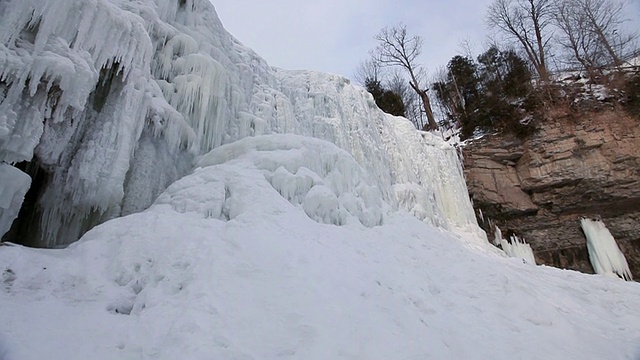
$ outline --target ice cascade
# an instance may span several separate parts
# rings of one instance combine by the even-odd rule
[[[382,113],[367,92],[343,77],[307,71],[287,71],[273,68],[226,32],[208,0],[140,0],[136,2],[107,0],[8,0],[0,2],[0,160],[5,181],[0,186],[3,202],[2,224],[10,224],[21,206],[31,212],[17,218],[4,240],[20,239],[24,243],[39,246],[63,246],[76,240],[85,232],[103,221],[146,209],[171,183],[192,171],[197,157],[250,136],[290,133],[331,142],[351,156],[362,170],[363,181],[345,182],[329,177],[309,188],[308,165],[301,164],[295,169],[269,169],[270,181],[292,202],[300,201],[307,215],[319,221],[341,224],[348,212],[367,227],[381,223],[384,215],[377,201],[386,202],[392,209],[410,212],[424,221],[443,228],[458,228],[479,232],[455,149],[432,134],[416,131],[407,120]],[[328,203],[342,210],[338,213],[322,213]],[[24,177],[18,169],[32,177],[30,188]],[[344,168],[334,176],[354,175]],[[320,149],[315,143],[303,142],[305,146]],[[313,168],[315,173],[322,174],[322,168]]]
[[[618,246],[613,236],[602,221],[583,218],[580,221],[587,240],[587,247],[592,265],[596,273],[613,277],[620,277],[626,280],[632,280],[632,276],[628,264],[624,255]]]

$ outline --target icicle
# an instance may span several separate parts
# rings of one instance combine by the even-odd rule
[[[503,239],[501,229],[497,226],[495,226],[494,240],[494,244],[497,246],[500,245],[500,244]]]
[[[494,244],[500,245],[505,253],[510,257],[518,258],[522,259],[526,263],[536,265],[535,257],[531,248],[529,244],[526,243],[524,239],[521,239],[515,235],[510,236],[509,242],[502,237],[502,231],[496,226],[495,229],[495,233]]]
[[[620,277],[626,280],[632,280],[632,276],[627,262],[624,255],[619,248],[615,240],[605,225],[601,220],[593,220],[585,218],[581,218],[580,222],[587,239],[587,247],[592,265],[596,273],[608,276],[616,277]]]
[[[156,70],[160,78],[162,91],[170,104],[181,113],[195,131],[200,140],[200,152],[206,152],[222,144],[222,139],[224,132],[222,115],[226,100],[224,99],[225,89],[229,81],[227,77],[228,70],[210,56],[202,53],[198,53],[198,44],[194,39],[185,34],[180,34],[172,37],[162,49],[157,59]]]

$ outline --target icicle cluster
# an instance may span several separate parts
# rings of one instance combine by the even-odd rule
[[[158,85],[151,77],[151,61],[155,49],[149,32],[150,24],[140,16],[141,12],[103,0],[78,1],[13,0],[0,3],[0,161],[10,164],[28,161],[47,173],[46,183],[38,198],[38,220],[29,226],[41,229],[32,236],[41,238],[37,242],[51,246],[68,243],[75,240],[86,230],[100,221],[120,214],[130,163],[142,133],[147,132],[167,143],[169,152],[191,151],[195,155],[196,136],[180,114],[167,104]]]
[[[506,240],[503,238],[501,230],[496,225],[495,230],[495,234],[494,243],[501,246],[504,252],[510,257],[518,258],[522,259],[525,263],[536,265],[535,257],[531,248],[530,245],[525,242],[525,240],[520,238],[515,235],[511,235],[509,240]]]
[[[479,233],[455,149],[431,134],[417,132],[408,121],[381,113],[366,90],[354,87],[343,77],[304,71],[275,70],[225,31],[209,0],[141,0],[137,1],[89,0],[8,0],[0,3],[0,160],[9,164],[28,162],[43,175],[34,186],[35,223],[20,228],[33,228],[34,242],[54,246],[69,244],[91,227],[110,218],[143,210],[171,183],[192,170],[194,157],[246,137],[276,133],[293,133],[330,141],[351,155],[371,177],[382,198],[394,208],[409,211],[421,219],[443,228],[456,227]],[[271,179],[287,197],[299,196],[288,180],[305,187],[305,174],[291,171],[291,177],[280,170]],[[326,199],[343,196],[341,187],[329,188],[333,194],[319,188],[311,192],[321,206]],[[379,214],[357,215],[364,224],[377,224]],[[304,210],[317,215],[310,200]],[[366,202],[367,194],[355,192],[355,196]]]
[[[587,247],[592,265],[596,273],[608,276],[616,277],[620,277],[626,280],[632,280],[632,276],[628,264],[624,255],[618,246],[614,238],[602,221],[583,218],[579,221],[587,239]]]

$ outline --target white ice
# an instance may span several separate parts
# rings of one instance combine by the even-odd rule
[[[502,235],[502,231],[496,225],[495,229],[494,242],[495,245],[500,245],[502,249],[508,256],[521,259],[526,263],[536,265],[535,257],[531,247],[525,240],[515,235],[511,235],[508,240],[504,239]]]
[[[626,280],[632,280],[632,276],[628,264],[624,255],[619,248],[617,243],[605,224],[600,220],[596,220],[581,218],[581,226],[586,236],[587,242],[587,247],[592,265],[596,273],[614,277],[620,277]]]
[[[51,246],[66,245],[98,223],[147,208],[168,185],[191,170],[194,158],[222,145],[251,136],[290,133],[327,140],[352,155],[360,166],[375,175],[367,186],[377,188],[383,200],[396,209],[407,210],[427,222],[448,229],[458,228],[482,234],[476,223],[454,148],[431,134],[417,132],[408,121],[381,113],[366,90],[351,85],[344,77],[313,72],[276,70],[226,32],[209,1],[201,0],[145,0],[130,2],[107,0],[13,0],[0,3],[0,158],[7,163],[31,161],[44,170],[47,180],[36,206],[40,216],[30,224],[41,238],[36,241]],[[318,188],[311,193],[306,209],[327,221],[341,223],[342,211],[331,215],[317,215],[310,203],[331,201]],[[368,197],[363,195],[355,202],[334,188],[343,210],[354,213]],[[361,213],[360,220],[371,225],[381,221],[378,213]],[[293,173],[298,182],[305,175]]]
[[[0,234],[4,234],[9,230],[14,219],[17,217],[25,196],[31,184],[31,179],[29,176],[18,169],[5,163],[0,163]]]

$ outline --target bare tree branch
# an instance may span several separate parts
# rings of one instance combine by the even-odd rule
[[[389,66],[397,66],[405,70],[408,74],[410,87],[419,95],[428,121],[428,130],[437,130],[438,127],[433,114],[428,93],[428,87],[423,85],[421,81],[424,77],[424,71],[417,59],[421,53],[422,49],[423,41],[420,36],[408,36],[406,25],[400,24],[391,28],[383,28],[375,38],[378,42],[378,46],[375,51],[375,57],[382,65]]]
[[[376,81],[380,81],[382,74],[382,67],[378,60],[374,57],[370,57],[370,58],[361,62],[356,69],[353,75],[354,78],[360,85],[365,86],[368,80]]]
[[[610,66],[621,67],[624,58],[637,50],[636,40],[638,36],[637,32],[626,32],[623,25],[626,20],[624,16],[625,3],[618,0],[564,0],[555,6],[555,17],[556,25],[561,32],[559,42],[565,49],[569,50],[572,56],[589,74],[593,78],[597,69]]]
[[[551,35],[549,29],[552,19],[552,9],[550,0],[495,0],[489,8],[487,14],[487,22],[490,27],[498,29],[514,39],[520,44],[532,65],[533,65],[541,80],[546,81],[549,79],[548,69],[546,59],[546,53]]]

